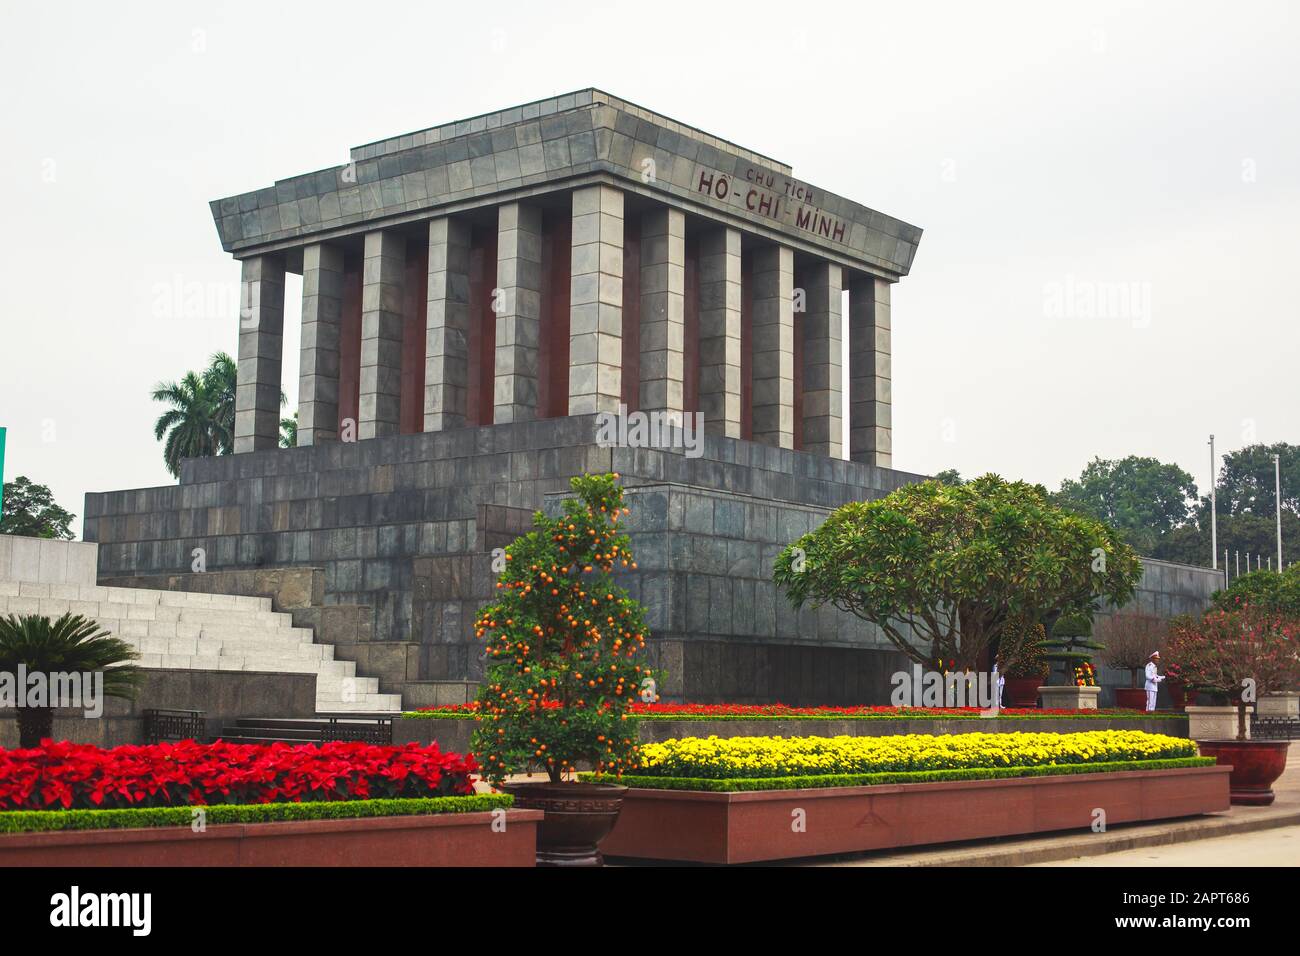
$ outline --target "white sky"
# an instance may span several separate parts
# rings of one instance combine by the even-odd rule
[[[8,4],[0,15],[1,150],[0,155],[0,425],[9,426],[6,472],[51,485],[60,503],[81,516],[84,492],[170,483],[152,435],[151,387],[236,346],[238,265],[221,251],[207,201],[345,161],[350,146],[590,85],[791,163],[798,177],[925,228],[913,273],[893,289],[894,466],[911,471],[999,472],[1056,486],[1095,456],[1142,454],[1178,462],[1206,486],[1210,431],[1225,451],[1253,441],[1300,441],[1296,395],[1300,194],[1300,15],[1286,3],[940,3],[536,4],[314,3]],[[296,407],[298,281],[287,288],[285,389]],[[1116,298],[1119,314],[1096,315],[1095,296]]]

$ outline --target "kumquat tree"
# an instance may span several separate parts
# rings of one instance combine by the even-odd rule
[[[657,700],[655,674],[637,659],[643,657],[647,632],[642,607],[611,581],[614,570],[636,568],[626,535],[618,533],[618,520],[627,513],[617,474],[579,476],[570,481],[576,497],[564,500],[561,517],[534,514],[534,530],[516,539],[505,551],[505,566],[496,585],[502,596],[481,611],[475,633],[487,641],[488,667],[477,700],[479,719],[471,747],[483,766],[484,778],[499,786],[509,774],[546,771],[552,783],[561,783],[582,761],[602,773],[618,774],[641,764],[628,708],[636,699]]]

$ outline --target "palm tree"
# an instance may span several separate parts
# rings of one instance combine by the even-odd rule
[[[154,400],[169,403],[173,408],[159,417],[155,425],[155,437],[160,440],[167,434],[164,456],[169,471],[178,478],[181,459],[232,454],[234,445],[237,374],[237,364],[229,354],[219,351],[212,355],[208,367],[201,373],[189,372],[178,382],[158,384],[152,394]],[[281,406],[287,403],[287,396],[281,391]]]
[[[203,374],[215,407],[214,419],[219,428],[218,443],[218,454],[233,454],[233,440],[235,425],[235,410],[237,378],[237,365],[229,354],[220,351],[213,354],[209,366]]]
[[[292,416],[280,419],[280,436],[279,443],[281,448],[289,448],[296,447],[297,443],[298,419],[298,412],[296,409]]]
[[[228,432],[218,420],[220,395],[213,390],[216,384],[206,376],[190,371],[179,382],[159,383],[152,392],[152,400],[168,403],[171,407],[157,419],[154,430],[155,438],[162,441],[165,435],[164,460],[170,473],[179,479],[181,459],[203,457],[224,453],[222,449],[233,429]]]
[[[145,676],[132,662],[138,657],[130,645],[100,629],[96,622],[79,615],[65,614],[54,621],[43,615],[8,616],[0,619],[0,672],[16,675],[21,664],[28,674],[44,673],[48,689],[54,674],[103,674],[102,694],[132,700]],[[51,736],[55,701],[47,696],[42,705],[17,707],[20,747],[24,749],[38,747],[41,740]]]

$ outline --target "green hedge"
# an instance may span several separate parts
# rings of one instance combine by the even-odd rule
[[[366,818],[477,812],[512,806],[513,799],[510,795],[476,794],[472,795],[417,798],[254,804],[221,804],[204,807],[207,825]],[[194,818],[195,805],[169,807],[86,810],[0,811],[0,833],[13,833],[160,827],[190,827]]]
[[[1215,757],[1185,757],[1142,761],[1119,761],[1091,764],[1072,764],[1031,767],[983,768],[842,775],[820,775],[787,777],[718,779],[708,778],[662,777],[624,774],[617,782],[630,787],[653,789],[719,792],[732,792],[862,786],[1063,775],[1088,773],[1170,769],[1214,765]],[[579,779],[611,781],[611,776],[598,777],[595,773],[582,773]]]
[[[998,720],[1005,721],[1026,720],[1045,721],[1078,719],[1127,720],[1170,719],[1186,719],[1186,714],[1169,712],[1143,713],[1129,711],[1122,713],[1091,712],[1066,715],[1044,714],[1012,715],[1001,714],[991,718],[976,714],[909,714],[905,715],[883,714],[848,715],[837,714],[815,715],[719,715],[715,716],[654,714],[650,715],[632,715],[628,720],[643,721],[722,722],[729,721],[778,721],[879,720],[885,721],[906,720]],[[475,720],[477,715],[460,712],[415,712],[402,712],[403,719],[432,719]]]

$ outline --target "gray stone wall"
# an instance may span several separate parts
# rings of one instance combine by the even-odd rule
[[[688,459],[680,451],[599,447],[594,415],[292,448],[186,462],[180,486],[87,495],[85,537],[100,544],[99,567],[103,579],[187,573],[193,547],[206,547],[208,571],[220,574],[285,567],[319,568],[324,607],[370,607],[373,625],[365,636],[329,632],[330,644],[410,643],[404,648],[356,647],[360,673],[390,681],[461,681],[481,676],[482,649],[472,634],[475,612],[493,596],[490,552],[529,528],[533,509],[558,507],[573,475],[616,470],[628,489],[629,531],[640,567],[620,580],[647,608],[653,661],[667,671],[666,697],[689,700],[843,704],[888,702],[889,676],[905,662],[870,625],[830,609],[794,611],[770,578],[779,551],[847,501],[873,499],[922,476],[719,436],[706,436],[701,457]],[[1136,604],[1165,616],[1204,607],[1216,580],[1208,571],[1150,562]]]
[[[54,739],[109,747],[144,743],[144,710],[149,709],[204,710],[208,737],[215,737],[223,726],[241,717],[263,716],[314,717],[316,712],[315,674],[267,673],[243,671],[147,670],[145,682],[134,701],[106,698],[102,718],[88,720],[81,711],[61,708],[56,710],[53,731]],[[14,748],[19,744],[15,710],[0,708],[0,748]]]

